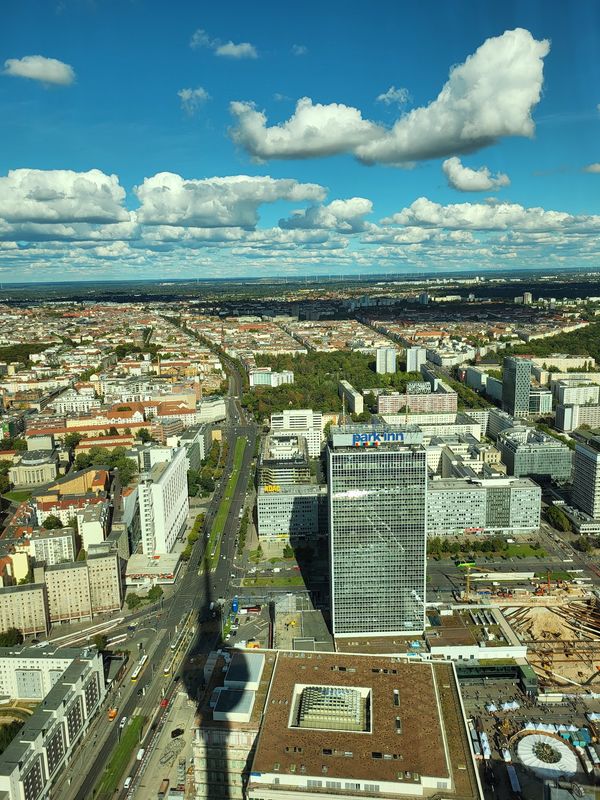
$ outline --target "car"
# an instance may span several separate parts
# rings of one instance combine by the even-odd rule
[[[236,578],[236,574],[234,573],[230,573],[230,577],[232,578]]]
[[[127,722],[127,716],[123,716],[120,721],[119,723],[119,727],[120,729],[124,728]]]
[[[129,776],[125,779],[123,786],[124,789],[128,789],[130,786],[132,782],[132,778],[133,777]]]
[[[177,728],[171,731],[171,738],[176,738],[180,736],[184,733],[184,729],[182,728]]]
[[[296,565],[291,569],[298,571],[300,571],[300,567]]]
[[[160,702],[160,708],[167,708],[169,703],[169,702],[168,698],[163,698]]]

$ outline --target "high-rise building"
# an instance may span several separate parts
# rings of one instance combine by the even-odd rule
[[[396,373],[396,364],[397,352],[395,348],[391,347],[383,347],[381,348],[377,348],[376,353],[376,370],[377,374]]]
[[[170,553],[179,535],[185,530],[189,507],[187,488],[187,460],[184,448],[179,448],[174,451],[172,460],[155,464],[150,472],[142,474],[138,490],[142,546],[144,554],[153,556],[157,553]]]
[[[574,504],[593,518],[600,518],[600,436],[590,436],[585,443],[579,441],[576,446],[574,462],[574,474],[572,498]]]
[[[529,401],[532,363],[527,359],[516,357],[508,357],[504,359],[503,368],[502,395],[502,409],[514,416],[527,416],[529,412]]]
[[[406,349],[406,372],[418,372],[421,366],[426,363],[426,355],[427,353],[426,348],[414,346]]]
[[[323,436],[322,431],[323,425],[321,412],[315,412],[311,409],[287,409],[281,412],[271,414],[271,432],[278,434],[294,434],[301,435],[305,438],[308,448],[310,458],[319,457],[321,452],[321,445]]]
[[[381,430],[366,426],[333,427],[328,450],[328,472],[332,624],[334,636],[388,635],[423,632],[425,619],[426,515],[427,464],[425,450],[419,442],[422,434],[409,429],[405,431],[382,424]]]

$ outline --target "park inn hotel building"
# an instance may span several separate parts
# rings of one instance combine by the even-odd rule
[[[377,636],[421,633],[425,627],[425,610],[427,463],[420,432],[410,426],[401,430],[383,425],[377,428],[360,425],[332,427],[328,450],[328,473],[332,628],[335,637]]]

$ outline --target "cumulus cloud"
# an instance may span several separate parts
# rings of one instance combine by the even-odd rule
[[[483,166],[476,170],[464,166],[458,157],[453,157],[443,162],[442,167],[444,173],[451,187],[463,192],[474,192],[494,190],[510,185],[510,178],[505,174],[499,172],[496,176],[492,175],[487,167]]]
[[[600,216],[572,215],[566,212],[548,210],[538,207],[524,207],[520,204],[508,203],[466,203],[443,205],[434,202],[422,196],[416,200],[408,207],[390,217],[383,219],[381,223],[406,226],[427,227],[455,230],[549,232],[554,231],[564,231],[588,233],[600,230]]]
[[[308,54],[308,49],[305,45],[293,44],[291,50],[292,54],[296,56],[302,56]]]
[[[301,183],[291,179],[275,179],[268,177],[234,176],[187,180],[176,174],[164,172],[146,179],[134,190],[142,205],[137,214],[139,221],[144,224],[207,227],[230,227],[253,228],[258,220],[258,206],[279,200],[320,202],[325,198],[326,190],[317,184]]]
[[[358,109],[341,104],[314,104],[310,97],[299,100],[293,115],[285,122],[269,127],[265,115],[248,102],[233,102],[229,108],[236,119],[236,126],[231,132],[234,140],[256,158],[304,158],[350,152],[365,163],[407,164],[414,161],[476,151],[506,136],[532,136],[535,128],[531,113],[540,98],[543,80],[543,60],[550,50],[548,40],[536,41],[526,29],[516,29],[485,41],[464,63],[452,68],[448,79],[435,100],[402,116],[389,128],[364,119]]]
[[[38,81],[48,84],[62,85],[64,86],[72,84],[75,80],[75,72],[71,66],[54,58],[49,58],[39,55],[31,55],[18,59],[6,59],[4,66],[3,74],[16,77],[20,77]]]
[[[259,56],[255,46],[248,42],[234,43],[233,41],[223,42],[219,39],[210,37],[204,29],[197,29],[192,36],[190,42],[191,49],[207,48],[211,50],[218,56],[236,59],[242,59],[246,58],[255,59]]]
[[[587,165],[584,169],[585,172],[590,173],[600,173],[600,162],[596,163],[594,163]]]
[[[305,158],[332,155],[353,149],[376,135],[378,126],[362,118],[360,110],[341,104],[314,104],[310,98],[302,98],[297,103],[295,112],[290,119],[280,125],[267,127],[265,114],[259,111],[250,103],[234,101],[230,105],[230,110],[237,120],[237,127],[231,130],[232,139],[258,160],[267,160],[271,158]]]
[[[114,223],[128,219],[128,213],[122,205],[125,197],[125,190],[121,187],[117,175],[108,176],[96,168],[84,173],[67,170],[41,170],[24,168],[9,171],[6,177],[0,177],[0,218],[10,222],[55,223],[59,222]]]
[[[279,221],[280,228],[288,230],[297,229],[315,229],[334,230],[340,233],[355,233],[364,229],[365,225],[364,217],[372,212],[373,206],[372,202],[365,198],[355,197],[345,200],[335,200],[327,205],[319,206],[311,206],[305,210],[294,212],[291,217]]]
[[[378,95],[376,100],[385,104],[386,105],[397,105],[402,106],[409,102],[410,96],[407,88],[397,88],[392,85],[387,91]]]
[[[185,88],[178,91],[177,93],[180,99],[182,109],[190,116],[194,115],[202,104],[208,100],[210,96],[206,90],[202,87],[198,87],[196,88]]]

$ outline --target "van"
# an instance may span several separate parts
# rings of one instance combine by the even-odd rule
[[[126,791],[130,786],[132,782],[132,778],[133,777],[129,776],[125,779],[123,786],[123,787]]]
[[[145,748],[140,748],[137,753],[136,758],[137,761],[141,761],[143,758],[145,752]]]

